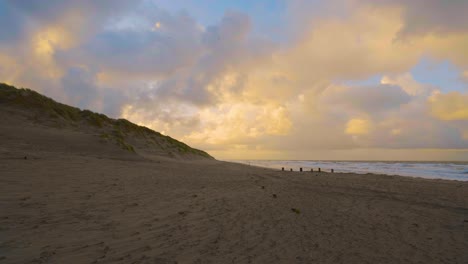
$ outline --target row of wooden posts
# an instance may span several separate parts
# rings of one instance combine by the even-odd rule
[[[302,166],[299,170],[301,173],[303,170]],[[330,173],[334,173],[334,169],[329,170],[332,172]],[[321,168],[318,168],[318,172],[321,172]],[[285,169],[286,168],[282,167],[282,171],[285,171]],[[311,172],[314,172],[314,170],[312,167]],[[293,171],[292,167],[291,169],[290,167],[290,171]]]

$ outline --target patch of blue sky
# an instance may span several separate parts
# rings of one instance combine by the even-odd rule
[[[172,13],[185,11],[195,18],[202,26],[206,27],[218,24],[227,11],[237,11],[249,15],[252,23],[252,34],[259,35],[278,41],[283,41],[286,30],[286,14],[287,10],[285,0],[260,0],[256,1],[248,0],[224,0],[226,1],[212,0],[151,0],[159,7]]]
[[[468,92],[468,83],[462,79],[462,71],[458,68],[452,63],[448,60],[436,60],[426,57],[424,57],[410,71],[413,77],[417,82],[425,84],[429,84],[433,86],[437,87],[443,92],[449,92],[453,91]]]

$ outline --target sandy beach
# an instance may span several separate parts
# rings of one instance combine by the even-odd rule
[[[151,159],[107,149],[85,151],[69,139],[93,140],[85,134],[56,129],[45,129],[32,125],[27,131],[36,128],[36,132],[21,144],[17,143],[25,137],[9,123],[3,123],[0,165],[0,263],[468,263],[468,182],[416,179],[405,177],[373,175],[285,172],[218,161],[191,161],[152,157]],[[47,140],[47,135],[61,132],[65,141],[54,144]],[[41,145],[36,142],[49,142]]]

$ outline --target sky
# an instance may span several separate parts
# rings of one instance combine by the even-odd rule
[[[115,118],[125,118],[135,123],[146,126],[206,151],[218,159],[300,159],[339,160],[455,160],[468,161],[468,15],[468,1],[418,0],[328,0],[237,0],[99,0],[66,1],[62,0],[0,0],[0,82],[33,89],[61,102],[103,113]]]

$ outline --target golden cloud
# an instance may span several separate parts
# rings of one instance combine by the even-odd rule
[[[434,92],[431,96],[428,101],[430,106],[431,112],[433,116],[441,120],[449,121],[456,120],[468,120],[468,94],[464,94],[457,92],[451,92],[444,94],[438,92]]]
[[[345,133],[347,134],[354,135],[364,135],[369,134],[371,127],[371,123],[369,120],[365,119],[360,119],[356,118],[348,121],[346,125]]]
[[[420,95],[426,92],[428,92],[428,88],[414,80],[413,76],[409,73],[404,73],[404,74],[389,76],[383,76],[381,80],[381,84],[386,84],[397,85],[401,87],[407,94],[414,96]]]
[[[291,128],[292,123],[289,118],[287,110],[283,106],[271,104],[267,105],[257,105],[249,103],[237,103],[233,102],[223,104],[215,108],[206,109],[199,112],[199,119],[203,121],[203,126],[200,131],[195,131],[185,137],[187,142],[193,142],[197,144],[205,143],[213,145],[222,144],[238,144],[247,138],[254,139],[261,137],[275,135],[286,135]]]

